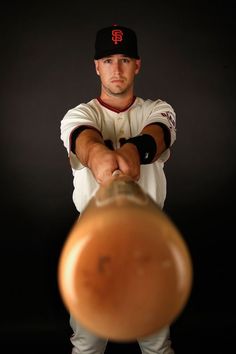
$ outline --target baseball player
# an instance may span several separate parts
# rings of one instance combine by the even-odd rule
[[[100,96],[86,103],[82,103],[67,112],[61,122],[61,138],[67,150],[72,171],[74,187],[73,200],[78,212],[82,212],[88,202],[101,184],[111,177],[115,170],[119,170],[124,174],[133,178],[156,202],[162,209],[166,196],[166,180],[163,168],[170,155],[170,148],[175,141],[176,135],[175,113],[171,105],[162,100],[145,100],[134,95],[134,81],[141,68],[141,60],[138,53],[136,32],[126,27],[114,25],[109,27],[103,28],[97,32],[95,43],[95,53],[94,60],[96,73],[100,77],[101,87]],[[108,339],[99,338],[84,328],[70,316],[70,322],[73,332],[71,339],[73,346],[72,353],[100,354],[105,352]],[[137,338],[142,354],[173,354],[169,333],[169,328],[163,328],[159,333],[147,338]]]

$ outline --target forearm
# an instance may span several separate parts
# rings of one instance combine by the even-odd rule
[[[95,150],[100,149],[106,148],[102,137],[100,133],[94,129],[89,128],[82,131],[77,138],[75,144],[75,152],[80,161],[84,166],[88,167],[92,156],[94,154]]]
[[[169,130],[162,123],[161,127],[159,124],[154,123],[145,127],[139,135],[130,138],[125,141],[122,147],[127,145],[131,146],[132,145],[136,147],[136,152],[139,156],[139,164],[149,164],[155,162],[164,151],[169,147],[170,143],[170,137]]]
[[[89,128],[82,131],[79,135],[76,140],[76,147],[75,152],[80,161],[84,166],[89,168],[92,172],[95,178],[98,183],[102,183],[112,176],[112,173],[116,170],[120,168],[117,161],[117,157],[114,151],[110,150],[105,144],[102,137],[99,132],[94,129]]]

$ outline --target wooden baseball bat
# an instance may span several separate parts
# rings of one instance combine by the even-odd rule
[[[190,295],[192,284],[193,271],[191,258],[189,250],[180,232],[172,221],[142,189],[139,185],[127,176],[117,175],[104,185],[100,187],[74,225],[65,242],[60,256],[58,270],[58,281],[60,293],[63,301],[70,314],[86,328],[98,336],[117,341],[130,341],[156,333],[164,327],[171,324],[177,318],[184,308]]]

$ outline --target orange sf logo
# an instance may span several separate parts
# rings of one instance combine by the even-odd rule
[[[123,32],[121,30],[117,29],[113,30],[112,31],[112,42],[113,40],[114,44],[118,44],[119,41],[120,43],[123,39]]]

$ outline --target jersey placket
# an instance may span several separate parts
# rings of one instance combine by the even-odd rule
[[[128,125],[128,117],[127,112],[120,112],[122,113],[118,113],[116,118],[115,120],[115,124],[116,142],[116,146],[117,148],[120,147],[120,140],[125,138],[129,137],[130,133],[130,129]]]

